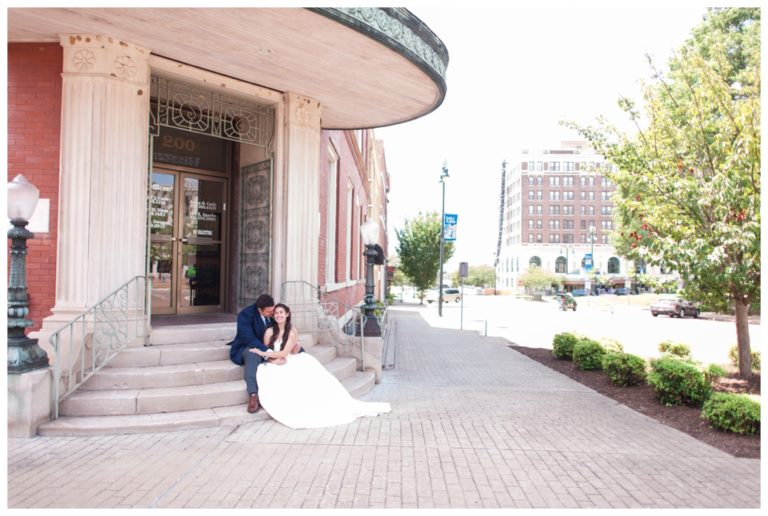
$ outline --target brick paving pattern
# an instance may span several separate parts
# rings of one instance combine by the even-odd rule
[[[392,403],[392,413],[339,427],[293,431],[269,419],[238,426],[152,434],[8,439],[8,507],[15,508],[101,507],[106,508],[705,508],[760,508],[760,460],[735,458],[631,410],[509,349],[503,339],[481,337],[475,332],[431,328],[416,311],[394,310],[397,361],[395,369],[385,371],[381,383],[362,399]]]

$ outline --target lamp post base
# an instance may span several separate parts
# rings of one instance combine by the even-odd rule
[[[49,367],[49,361],[48,356],[44,350],[38,346],[38,339],[31,339],[25,336],[9,336],[8,345],[8,354],[7,361],[9,374],[18,374],[30,371]]]

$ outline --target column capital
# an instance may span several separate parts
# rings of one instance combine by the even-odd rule
[[[149,58],[150,50],[120,40],[109,36],[86,34],[62,34],[60,38],[60,43],[64,49],[63,71],[65,75],[79,75],[102,76],[137,84],[145,85],[149,83],[150,75]]]
[[[285,96],[288,124],[317,130],[320,131],[321,115],[321,108],[320,101],[291,92],[286,92]]]

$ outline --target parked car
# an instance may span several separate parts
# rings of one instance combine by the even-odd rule
[[[461,299],[461,293],[459,289],[455,288],[443,288],[443,303],[452,302],[459,302]],[[427,299],[426,297],[428,303],[436,302],[438,298],[438,290],[432,290],[427,293]]]
[[[627,295],[628,293],[627,289],[623,287],[619,287],[614,290],[614,294],[618,296],[621,295]]]
[[[650,309],[653,316],[655,317],[660,314],[664,314],[673,317],[675,316],[681,318],[689,315],[698,318],[700,314],[699,308],[692,303],[679,297],[672,297],[670,298],[661,298],[651,305]]]
[[[587,293],[586,289],[573,289],[571,292],[572,296],[585,296],[588,294]]]

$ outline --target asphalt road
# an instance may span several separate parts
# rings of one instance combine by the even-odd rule
[[[552,337],[559,332],[568,331],[596,338],[610,338],[619,341],[627,352],[650,358],[659,355],[658,344],[666,340],[685,343],[691,348],[693,358],[704,363],[728,364],[728,349],[736,344],[736,328],[734,322],[688,318],[682,319],[663,316],[653,317],[647,307],[636,306],[625,296],[601,296],[599,300],[579,296],[577,311],[560,311],[555,301],[529,301],[507,296],[466,295],[463,303],[447,303],[443,305],[443,316],[439,317],[436,303],[419,305],[417,300],[407,299],[396,306],[407,306],[420,311],[432,326],[475,331],[492,336],[503,337],[521,346],[551,348]],[[761,350],[761,325],[749,324],[752,350]]]

